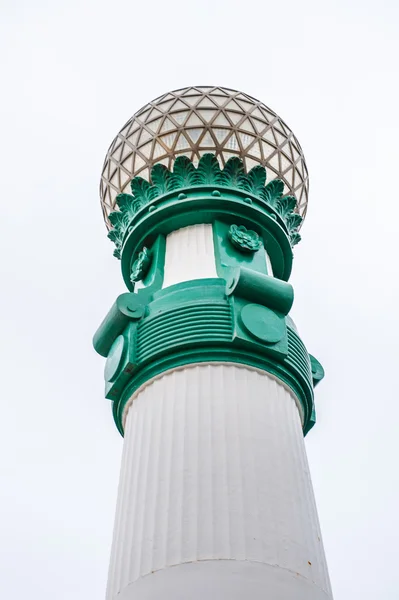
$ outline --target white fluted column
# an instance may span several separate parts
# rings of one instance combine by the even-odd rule
[[[182,282],[197,279],[218,277],[216,267],[212,224],[199,224],[178,229],[172,232],[166,237],[166,244],[163,288]],[[265,254],[265,258],[269,275],[273,276],[273,271],[271,262],[266,250],[263,250]],[[136,284],[136,290],[143,286]]]
[[[216,278],[217,276],[215,260],[212,224],[198,224],[176,230],[169,234],[166,239],[166,244],[163,287],[165,288],[174,284],[195,279],[210,278]]]
[[[304,444],[299,413],[292,393],[266,373],[234,365],[211,364],[187,367],[164,374],[137,391],[127,408],[124,447],[107,595],[107,600],[201,600],[205,598],[227,600],[326,600],[332,597]]]

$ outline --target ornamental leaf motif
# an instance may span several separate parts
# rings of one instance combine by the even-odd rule
[[[108,237],[115,245],[114,257],[115,256],[120,259],[122,243],[124,234],[126,230],[127,226],[124,213],[117,211],[110,214],[109,218],[113,227],[108,233]]]
[[[108,237],[112,242],[117,243],[119,238],[119,233],[116,228],[112,229],[108,232]]]
[[[246,179],[243,162],[240,158],[236,157],[231,157],[225,165],[222,176],[222,183],[227,186],[239,188],[242,181],[245,177]]]
[[[113,229],[108,232],[108,237],[115,245],[115,249],[113,255],[117,258],[121,259],[121,251],[122,239],[120,235],[120,233],[118,229]]]
[[[296,245],[300,240],[301,242],[301,237],[299,233],[298,232],[294,232],[294,233],[290,235],[290,241],[292,246]]]
[[[131,189],[133,194],[135,198],[135,203],[138,207],[137,210],[149,202],[156,197],[156,189],[152,186],[144,179],[140,177],[134,177],[131,182]]]
[[[154,165],[151,171],[151,179],[153,186],[156,190],[156,197],[166,193],[170,191],[171,185],[171,174],[169,170],[164,165],[157,163],[159,164]]]
[[[116,203],[122,212],[123,211],[129,210],[131,205],[132,201],[133,198],[131,194],[121,193],[116,198]]]
[[[178,189],[195,185],[197,181],[197,172],[193,164],[187,156],[179,156],[175,161],[173,170],[172,179],[172,189]]]
[[[131,194],[121,193],[116,198],[116,203],[119,208],[124,215],[125,222],[129,222],[132,219],[134,215],[141,207],[140,202],[139,204]]]
[[[173,172],[169,171],[164,165],[158,163],[151,169],[151,184],[140,177],[135,177],[131,182],[132,195],[125,193],[119,194],[116,199],[116,203],[120,210],[111,213],[109,219],[113,227],[108,236],[110,240],[114,242],[116,247],[114,255],[120,258],[123,241],[128,227],[137,212],[156,198],[171,191],[205,184],[233,188],[246,191],[253,196],[267,203],[286,225],[291,245],[295,245],[301,240],[298,229],[303,219],[295,212],[297,204],[294,196],[283,196],[284,186],[283,182],[277,178],[266,184],[266,169],[260,165],[256,166],[245,174],[243,161],[238,157],[233,157],[228,160],[223,170],[220,169],[219,164],[214,154],[208,153],[201,156],[197,170],[187,156],[180,156],[175,160]],[[256,232],[249,232],[250,237]],[[238,236],[243,234],[242,229]]]
[[[298,214],[296,213],[292,213],[287,217],[285,221],[286,221],[287,227],[290,232],[292,231],[296,231],[300,225],[302,221],[302,217]]]
[[[197,182],[200,184],[220,184],[222,181],[222,175],[218,161],[213,153],[205,153],[200,159],[197,170]]]
[[[249,191],[256,196],[261,197],[263,188],[264,190],[266,179],[266,170],[262,165],[257,165],[250,170],[247,176],[248,184],[249,182]]]
[[[125,223],[125,215],[123,212],[119,211],[114,211],[109,215],[109,219],[114,228],[118,228],[122,227]]]
[[[121,247],[124,234],[127,228],[129,220],[125,212],[115,211],[109,215],[110,221],[114,229],[118,232],[119,238],[119,243],[120,247]]]
[[[262,193],[262,197],[270,206],[275,206],[277,200],[281,198],[283,194],[284,187],[284,183],[279,179],[275,179],[267,184],[265,188],[263,188]]]
[[[299,232],[298,234],[298,229],[302,222],[302,218],[299,214],[295,213],[291,213],[291,214],[287,216],[285,220],[290,238],[290,242],[292,246],[296,245],[301,239]]]
[[[296,207],[296,201],[295,197],[291,196],[286,196],[279,199],[276,203],[275,208],[278,213],[282,218],[286,218],[292,213],[293,213]]]

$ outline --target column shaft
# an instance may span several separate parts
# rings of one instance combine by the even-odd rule
[[[204,596],[223,599],[318,600],[332,598],[298,410],[293,394],[266,373],[235,365],[214,364],[193,366],[167,373],[143,387],[134,396],[127,411],[124,446],[107,596],[107,600],[146,600],[160,598],[203,600]]]

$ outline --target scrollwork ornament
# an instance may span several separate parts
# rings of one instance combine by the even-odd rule
[[[149,268],[151,264],[151,253],[149,249],[144,246],[142,250],[139,254],[137,259],[133,262],[130,280],[133,283],[140,281],[145,277],[148,272]]]
[[[251,230],[247,230],[247,228],[243,226],[238,226],[234,224],[231,225],[228,233],[228,237],[232,244],[242,252],[253,253],[259,250],[262,246],[262,241],[259,235],[255,231]]]

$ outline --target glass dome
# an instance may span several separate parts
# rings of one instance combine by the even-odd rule
[[[284,193],[294,195],[297,200],[299,213],[304,217],[306,213],[308,197],[308,172],[300,144],[286,124],[270,109],[259,101],[241,92],[221,87],[190,87],[171,92],[159,97],[142,108],[126,123],[113,141],[107,153],[102,172],[100,187],[101,202],[106,224],[110,227],[108,216],[114,209],[116,196],[126,188],[133,177],[140,176],[149,181],[151,167],[157,162],[171,168],[176,157],[185,154],[196,164],[203,154],[211,152],[215,154],[222,168],[230,157],[235,156],[242,158],[247,171],[259,163],[267,168],[267,181],[279,178],[284,181]]]

